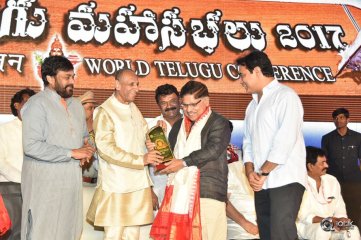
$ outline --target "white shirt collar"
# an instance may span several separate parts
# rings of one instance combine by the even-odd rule
[[[274,89],[279,86],[279,82],[275,79],[274,79],[266,85],[262,90],[262,92],[263,96],[264,96],[270,93]],[[258,94],[253,92],[252,97],[257,103],[259,102],[258,99]]]

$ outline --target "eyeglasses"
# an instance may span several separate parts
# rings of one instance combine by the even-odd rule
[[[183,108],[187,108],[190,107],[195,108],[202,100],[201,98],[198,102],[194,103],[184,104],[186,103],[181,103],[181,107]]]

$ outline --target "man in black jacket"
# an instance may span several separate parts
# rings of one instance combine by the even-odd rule
[[[178,145],[184,144],[194,138],[191,133],[201,126],[199,139],[200,149],[191,152],[182,159],[173,159],[168,166],[161,172],[168,173],[176,172],[184,167],[195,166],[200,170],[200,206],[202,230],[202,237],[209,240],[216,239],[226,239],[227,227],[225,207],[225,203],[227,199],[227,176],[228,172],[227,161],[227,146],[230,140],[231,133],[228,120],[210,109],[208,88],[203,84],[196,81],[188,81],[182,88],[180,94],[181,104],[184,114],[184,119],[181,119],[174,124],[169,136],[169,141],[173,150]],[[181,142],[179,135],[185,135],[187,137]],[[197,140],[193,141],[197,144]]]

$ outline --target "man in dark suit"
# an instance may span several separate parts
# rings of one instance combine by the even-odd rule
[[[332,116],[336,129],[327,134],[322,137],[322,149],[325,151],[329,166],[328,170],[328,174],[335,176],[340,183],[342,195],[346,204],[347,214],[361,230],[361,171],[360,167],[361,151],[361,134],[348,128],[347,125],[350,119],[350,112],[345,108],[339,108],[333,111]]]
[[[226,239],[227,227],[225,207],[225,203],[227,199],[227,176],[228,172],[227,161],[227,146],[230,140],[231,133],[228,120],[222,116],[211,110],[209,102],[209,95],[207,87],[202,83],[195,81],[188,81],[182,88],[180,94],[181,104],[184,114],[184,118],[177,121],[170,132],[169,139],[170,144],[176,156],[185,156],[180,159],[173,159],[169,164],[162,172],[167,173],[176,172],[185,167],[196,166],[200,172],[200,207],[202,230],[202,237],[209,240],[216,239]]]

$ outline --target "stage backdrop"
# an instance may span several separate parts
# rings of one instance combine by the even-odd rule
[[[195,79],[203,82],[208,86],[211,93],[211,103],[214,109],[232,119],[243,119],[245,109],[250,97],[241,86],[235,60],[251,49],[256,49],[266,52],[272,60],[277,79],[295,89],[300,95],[304,105],[306,121],[331,121],[330,112],[337,107],[344,106],[349,108],[355,121],[361,121],[361,111],[359,111],[361,74],[345,71],[336,77],[337,65],[341,58],[337,54],[354,40],[357,34],[356,26],[361,19],[361,10],[355,7],[327,4],[285,3],[231,0],[169,1],[152,1],[148,0],[136,1],[92,1],[70,0],[66,1],[40,0],[0,0],[0,113],[9,113],[10,97],[19,89],[29,87],[38,91],[42,89],[42,81],[39,75],[40,66],[44,58],[50,55],[64,55],[72,61],[76,70],[76,96],[88,90],[93,90],[99,103],[105,100],[114,90],[114,72],[121,68],[132,68],[140,78],[141,91],[136,102],[146,117],[153,117],[159,114],[154,99],[154,91],[157,86],[168,82],[179,88],[188,80]]]

